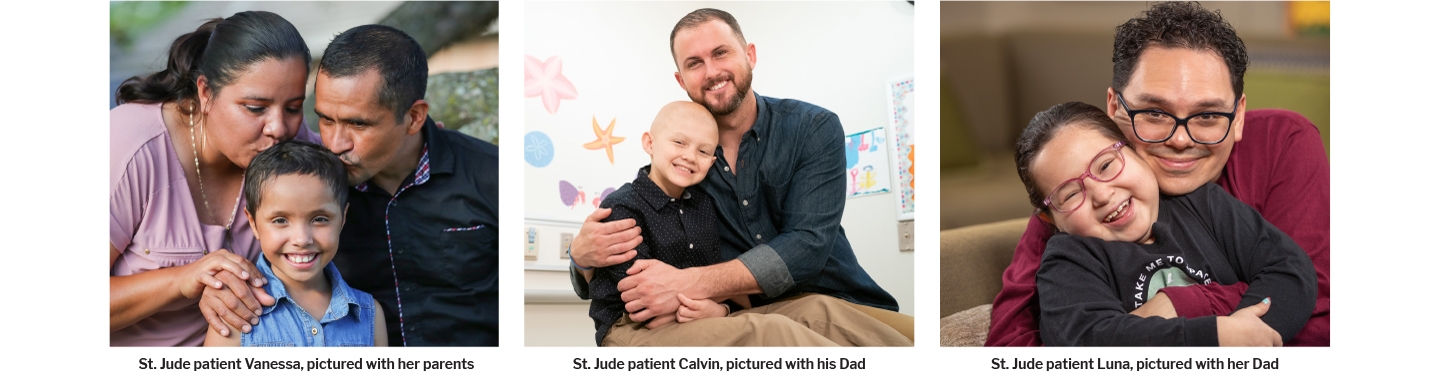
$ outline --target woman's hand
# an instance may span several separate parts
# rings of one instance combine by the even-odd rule
[[[153,270],[128,276],[110,276],[111,332],[117,331],[153,315],[175,302],[193,302],[204,295],[202,291],[243,291],[250,301],[246,302],[233,293],[228,296],[238,308],[243,302],[257,313],[266,299],[271,304],[275,300],[264,294],[262,288],[259,300],[251,293],[252,286],[263,286],[264,280],[250,262],[226,250],[218,250],[186,265]],[[215,310],[207,310],[202,303],[202,311],[215,328],[219,317],[211,317]],[[231,315],[235,320],[232,324],[239,330],[244,323],[247,331],[249,324],[237,315]],[[111,267],[113,267],[121,252],[111,245]],[[229,334],[228,329],[218,330],[223,334]]]
[[[1228,316],[1217,317],[1217,329],[1220,346],[1281,346],[1283,340],[1279,334],[1260,319],[1269,310],[1271,300],[1267,298],[1260,303],[1249,307],[1243,308]]]
[[[730,314],[726,306],[709,299],[692,300],[682,294],[677,295],[681,305],[676,312],[676,317],[679,322],[684,323],[704,318],[719,317],[724,317]]]

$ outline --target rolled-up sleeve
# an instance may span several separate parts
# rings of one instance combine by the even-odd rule
[[[781,204],[779,234],[773,239],[742,254],[739,259],[750,269],[767,299],[778,296],[795,286],[797,281],[808,281],[819,275],[828,261],[833,241],[838,234],[845,204],[845,173],[844,132],[837,116],[827,111],[811,116],[805,137],[815,138],[797,145],[799,161],[790,181],[791,185]]]

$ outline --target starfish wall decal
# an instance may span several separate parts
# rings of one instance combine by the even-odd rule
[[[611,164],[614,165],[613,146],[623,141],[623,137],[614,136],[614,131],[615,119],[613,118],[607,127],[603,130],[599,127],[598,122],[594,116],[592,116],[592,124],[593,130],[597,138],[596,140],[582,145],[587,149],[593,150],[604,149]]]
[[[557,56],[550,57],[543,62],[530,55],[526,55],[525,66],[525,97],[541,97],[546,110],[553,115],[558,111],[559,104],[562,99],[576,99],[578,93],[574,86],[561,72],[562,68],[561,59]]]

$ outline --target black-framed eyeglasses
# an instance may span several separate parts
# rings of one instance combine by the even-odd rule
[[[1088,178],[1100,182],[1109,182],[1118,177],[1124,169],[1125,165],[1124,155],[1122,149],[1126,146],[1125,142],[1117,142],[1102,150],[1092,159],[1087,168],[1086,172],[1077,177],[1066,180],[1055,187],[1043,202],[1043,205],[1052,208],[1058,213],[1069,213],[1079,208],[1087,198],[1087,189],[1084,184],[1084,180]]]
[[[1116,94],[1122,106],[1130,117],[1133,132],[1140,141],[1151,143],[1160,143],[1169,140],[1182,124],[1184,125],[1191,140],[1199,144],[1218,144],[1226,139],[1238,108],[1238,97],[1234,102],[1231,113],[1217,112],[1203,112],[1182,118],[1158,109],[1131,110],[1121,93]]]

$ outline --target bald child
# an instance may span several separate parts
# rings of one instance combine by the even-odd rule
[[[675,101],[664,106],[657,115],[649,131],[641,136],[642,146],[651,158],[651,164],[640,168],[634,181],[626,184],[605,198],[599,207],[613,209],[607,221],[634,219],[644,241],[636,248],[637,258],[618,265],[594,269],[590,285],[591,299],[590,315],[596,325],[596,343],[601,346],[642,345],[653,329],[677,322],[683,323],[711,317],[723,317],[734,311],[748,306],[748,301],[741,297],[721,303],[706,299],[694,300],[679,296],[682,305],[676,313],[639,323],[630,320],[617,285],[637,259],[656,259],[677,268],[697,267],[724,262],[719,253],[716,212],[711,197],[696,186],[704,179],[714,161],[718,140],[718,128],[712,116],[702,105],[686,101]]]

